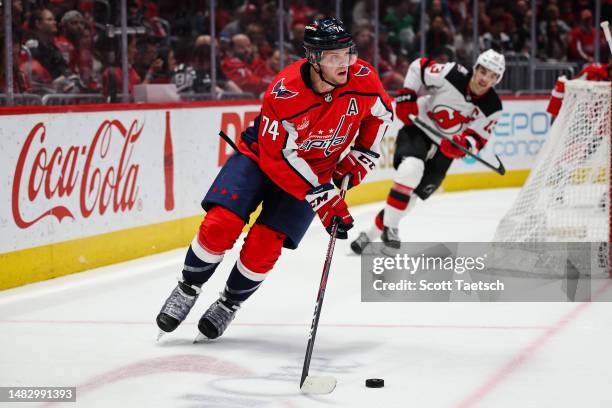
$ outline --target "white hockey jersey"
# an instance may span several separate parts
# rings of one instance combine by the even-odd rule
[[[473,150],[477,152],[486,144],[501,114],[502,108],[501,100],[493,88],[483,95],[477,96],[471,93],[469,83],[473,73],[457,63],[439,64],[429,58],[421,58],[412,63],[405,78],[404,87],[413,90],[418,95],[419,118],[448,136],[463,133],[473,137],[476,142]],[[428,134],[435,143],[440,143],[438,138]]]

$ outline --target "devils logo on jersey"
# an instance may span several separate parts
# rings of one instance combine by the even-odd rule
[[[289,90],[284,86],[283,82],[285,78],[281,78],[274,86],[271,93],[275,95],[275,98],[286,99],[292,98],[298,94],[298,92],[294,92]]]
[[[436,105],[431,111],[427,112],[427,116],[432,120],[443,133],[451,135],[459,132],[463,129],[463,125],[471,123],[474,119],[473,117],[464,115],[460,112],[451,108],[451,107],[443,105]]]

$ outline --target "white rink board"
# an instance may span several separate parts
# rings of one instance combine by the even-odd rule
[[[196,215],[202,212],[199,202],[218,171],[222,158],[218,134],[222,127],[232,135],[241,130],[246,112],[257,112],[258,105],[206,108],[138,110],[4,116],[0,128],[0,159],[6,170],[1,174],[0,202],[8,203],[0,207],[0,254],[12,251]],[[171,163],[173,186],[166,183],[164,157],[167,111],[169,119],[173,159]],[[166,204],[166,193],[171,196],[175,206]],[[232,152],[228,146],[225,155]]]
[[[497,154],[507,170],[523,170],[530,169],[550,129],[550,115],[546,112],[547,100],[530,98],[503,100],[504,110],[489,142],[482,151],[482,157],[494,163],[493,154]],[[372,174],[368,175],[368,181],[386,180],[393,178],[394,172],[392,165],[395,139],[399,131],[403,126],[402,122],[396,118],[386,135],[382,148],[382,156],[378,169]],[[490,171],[470,157],[453,162],[448,174],[456,174],[486,172]]]
[[[11,204],[0,207],[0,253],[9,252],[197,215],[202,211],[199,204],[206,190],[231,150],[217,135],[220,128],[234,138],[252,122],[261,107],[256,104],[223,106],[156,109],[139,109],[110,111],[30,114],[2,116],[0,130],[0,159],[7,170],[1,174],[0,201]],[[549,129],[549,116],[545,112],[546,100],[504,100],[504,113],[483,156],[490,158],[491,152],[496,152],[509,170],[530,168]],[[392,159],[395,137],[403,123],[396,119],[383,142],[381,166],[368,177],[368,181],[388,180],[393,176]],[[173,157],[172,188],[168,185],[164,160],[166,125],[166,114],[168,114]],[[448,174],[485,172],[489,170],[469,159],[455,161]],[[173,196],[174,206],[166,206],[167,195]],[[126,145],[124,133],[132,136]]]
[[[548,101],[543,99],[536,100],[503,100],[503,112],[490,140],[481,153],[483,158],[495,163],[494,154],[498,156],[508,170],[523,170],[531,168],[550,130],[550,115],[546,111]],[[471,158],[465,158],[461,160],[455,160],[450,170],[451,174],[478,172],[483,171],[483,167]]]

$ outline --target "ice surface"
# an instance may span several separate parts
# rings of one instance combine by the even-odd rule
[[[77,403],[55,404],[45,403],[37,406],[98,407],[413,407],[610,407],[612,400],[606,366],[612,362],[612,305],[605,303],[566,304],[556,303],[360,303],[360,257],[350,255],[349,240],[337,243],[310,371],[312,375],[332,375],[339,381],[334,393],[323,396],[301,395],[298,384],[327,241],[327,235],[316,219],[298,250],[284,252],[274,270],[257,293],[245,303],[227,332],[219,340],[193,344],[200,315],[216,298],[239,251],[233,250],[207,285],[187,321],[156,344],[155,316],[174,285],[184,257],[184,248],[109,267],[0,292],[0,386],[77,386]],[[401,224],[402,239],[410,241],[486,241],[492,238],[498,221],[513,202],[518,189],[438,194],[418,206]],[[356,223],[351,238],[370,224],[381,203],[353,208]],[[365,378],[384,378],[384,389],[365,388]]]

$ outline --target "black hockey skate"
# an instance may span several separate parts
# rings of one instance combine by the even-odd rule
[[[368,236],[365,232],[361,232],[357,238],[355,240],[351,242],[350,246],[352,250],[354,253],[359,255],[363,253],[363,252],[366,247],[371,241]]]
[[[215,339],[221,336],[235,317],[236,311],[240,308],[239,304],[235,303],[228,299],[221,293],[219,299],[213,303],[203,315],[199,321],[198,328],[201,334],[202,335],[209,339]],[[196,342],[203,338],[202,336],[197,336]]]
[[[160,330],[161,330],[158,339],[165,333],[174,331],[178,326],[186,317],[195,303],[201,291],[199,287],[194,285],[190,285],[180,280],[178,284],[167,299],[161,309],[156,319],[157,324]]]
[[[399,234],[399,229],[385,226],[382,233],[381,238],[386,247],[395,249],[399,249],[401,245]]]

